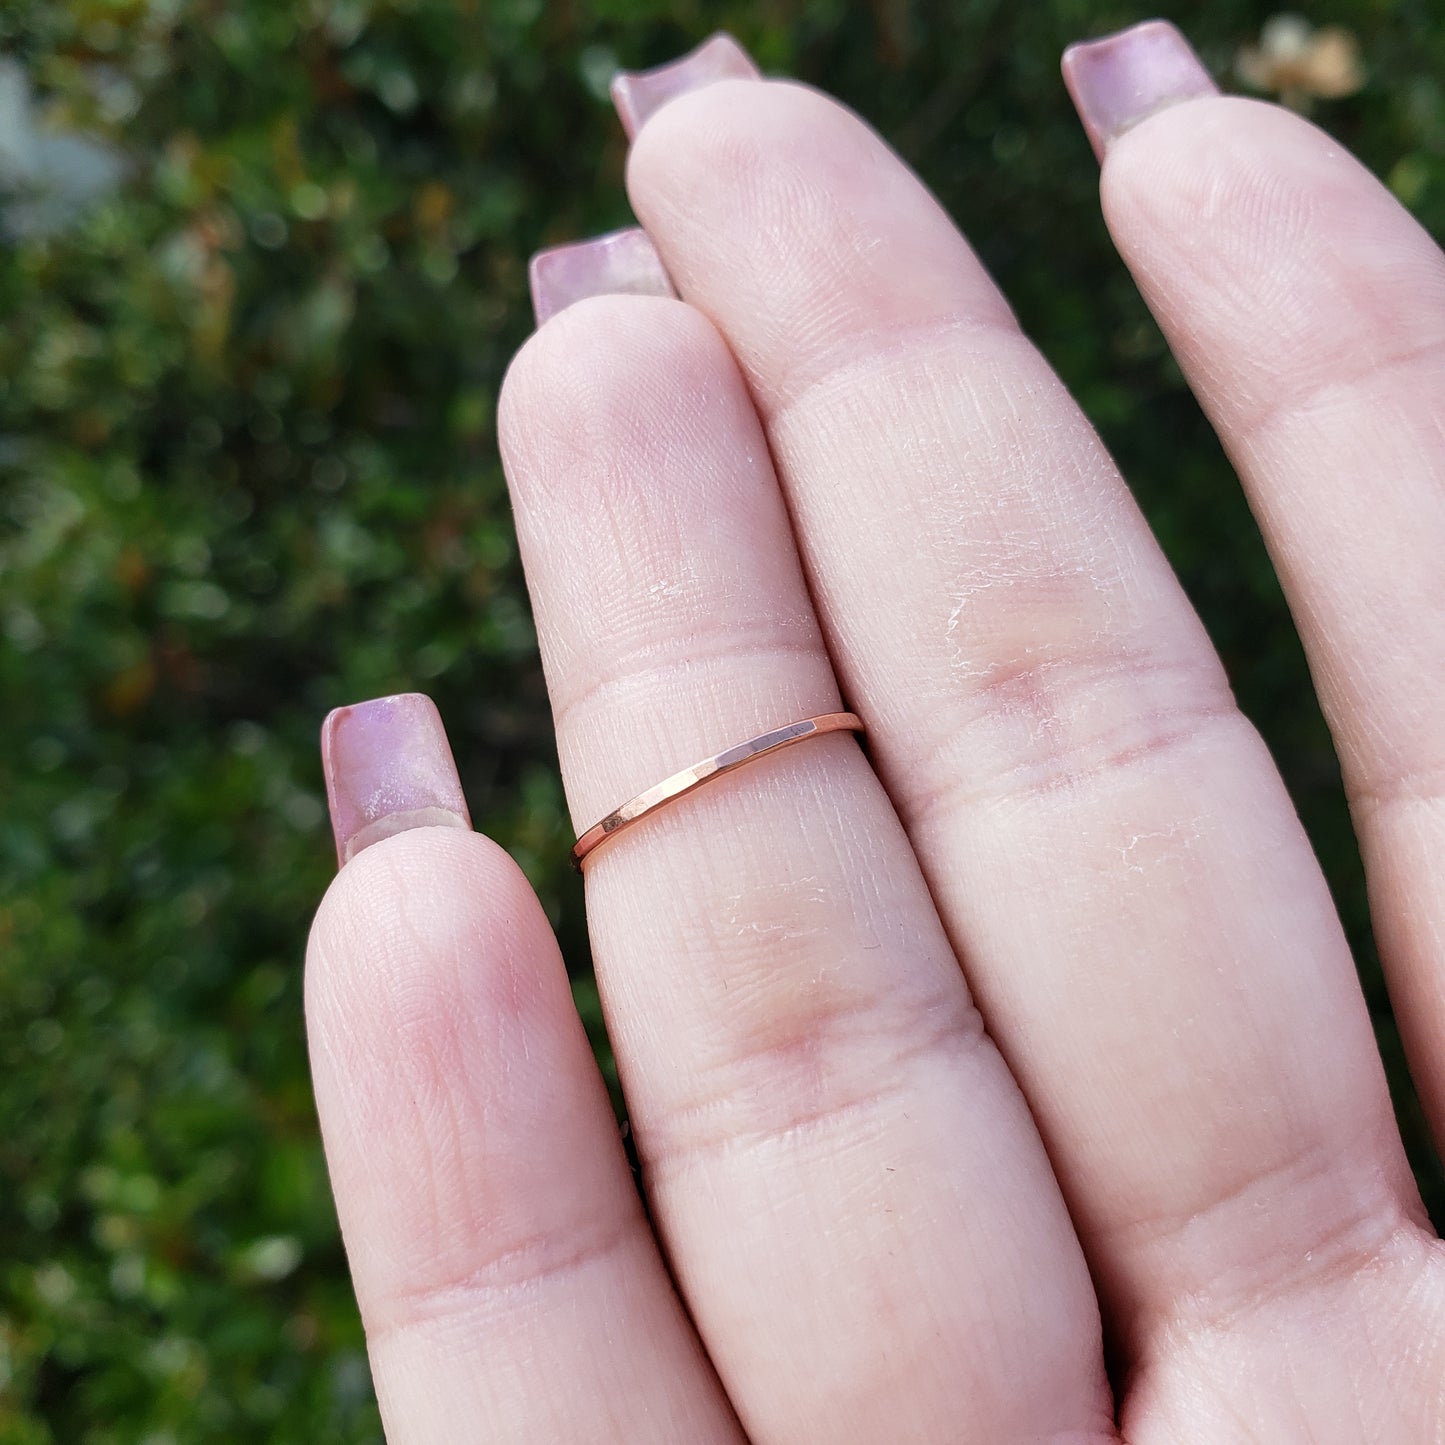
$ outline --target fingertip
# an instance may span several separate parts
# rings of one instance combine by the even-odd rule
[[[535,489],[576,486],[582,458],[594,457],[620,434],[651,440],[669,420],[715,409],[719,389],[736,368],[717,330],[701,312],[674,297],[610,294],[581,299],[532,335],[515,356],[503,382],[498,408],[498,440],[513,496]],[[610,478],[618,492],[639,482],[635,476]]]
[[[1358,188],[1364,169],[1339,143],[1306,118],[1278,104],[1254,97],[1218,95],[1162,112],[1112,146],[1100,183],[1105,216],[1126,259],[1140,244],[1150,251],[1174,235],[1191,237],[1187,255],[1198,266],[1209,268],[1220,246],[1242,247],[1247,254],[1267,240],[1264,227],[1286,197],[1297,197],[1296,225],[1316,205],[1326,212],[1337,205],[1350,215],[1359,209]]]
[[[449,826],[422,826],[377,841],[338,873],[318,907],[307,946],[306,993],[308,1024],[315,1044],[340,1041],[355,1063],[368,1054],[393,1056],[404,1035],[454,1025],[461,1011],[486,1020],[524,1009],[551,980],[571,999],[549,924],[521,869],[499,844],[481,834]]]

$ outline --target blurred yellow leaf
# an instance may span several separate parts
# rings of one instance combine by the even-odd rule
[[[417,229],[426,234],[434,236],[444,228],[455,208],[455,195],[446,185],[438,181],[430,181],[419,188],[414,202],[413,211]]]
[[[1311,98],[1338,99],[1357,93],[1366,82],[1357,38],[1345,28],[1334,26],[1317,29],[1300,16],[1279,15],[1266,22],[1257,45],[1242,47],[1236,59],[1236,72],[1242,80],[1256,90],[1278,94],[1286,103],[1302,108]]]

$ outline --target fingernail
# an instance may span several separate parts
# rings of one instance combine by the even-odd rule
[[[361,850],[393,834],[424,826],[470,827],[469,815],[443,725],[433,701],[422,694],[399,694],[336,709],[326,717],[321,734],[322,759],[339,862],[344,865]]]
[[[629,228],[581,242],[554,247],[535,254],[530,261],[529,278],[535,316],[539,326],[553,315],[585,297],[608,294],[632,294],[674,297],[676,292],[661,259],[646,232],[639,228]]]
[[[649,70],[634,72],[620,71],[611,82],[611,94],[619,117],[629,140],[634,138],[645,122],[669,101],[682,94],[724,79],[761,79],[761,73],[743,47],[730,35],[719,32],[678,60]]]
[[[1190,44],[1172,24],[1155,19],[1110,36],[1068,47],[1062,59],[1063,78],[1099,160],[1114,139],[1147,117],[1178,102],[1219,92]]]

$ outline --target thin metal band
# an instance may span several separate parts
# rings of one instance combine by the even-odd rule
[[[757,736],[678,772],[633,798],[581,834],[573,845],[570,856],[574,867],[581,871],[584,858],[600,844],[664,805],[691,792],[715,778],[767,755],[812,737],[839,731],[863,732],[863,723],[854,713],[840,712],[810,717]]]

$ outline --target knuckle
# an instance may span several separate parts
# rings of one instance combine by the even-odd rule
[[[646,1240],[634,1211],[617,1208],[598,1211],[577,1211],[569,1230],[489,1237],[455,1269],[400,1277],[386,1295],[370,1304],[365,1319],[368,1342],[373,1348],[392,1334],[422,1325],[438,1324],[458,1333],[472,1333],[493,1320],[510,1318],[522,1296],[565,1296],[577,1290],[579,1280],[593,1272],[626,1267],[618,1258]]]
[[[913,969],[871,960],[866,981],[845,962],[831,966],[818,962],[818,941],[782,917],[765,918],[751,945],[736,951],[726,1033],[709,1057],[697,1060],[685,1090],[639,1128],[639,1143],[649,1183],[723,1152],[804,1151],[817,1139],[858,1138],[876,1129],[890,1102],[916,1088],[920,1069],[943,1059],[964,1057],[988,1046],[981,1019],[968,997],[950,957],[947,969]],[[932,976],[935,986],[897,988],[898,979],[919,972]],[[871,980],[891,979],[894,988],[884,990]]]
[[[1248,729],[1218,668],[1197,658],[1172,658],[1120,641],[1082,649],[1033,648],[1026,654],[995,659],[977,669],[963,684],[963,695],[952,710],[955,726],[942,731],[911,769],[905,782],[907,812],[919,821],[992,802],[1033,798],[1106,786],[1110,779],[1184,766],[1194,748],[1217,732]]]

